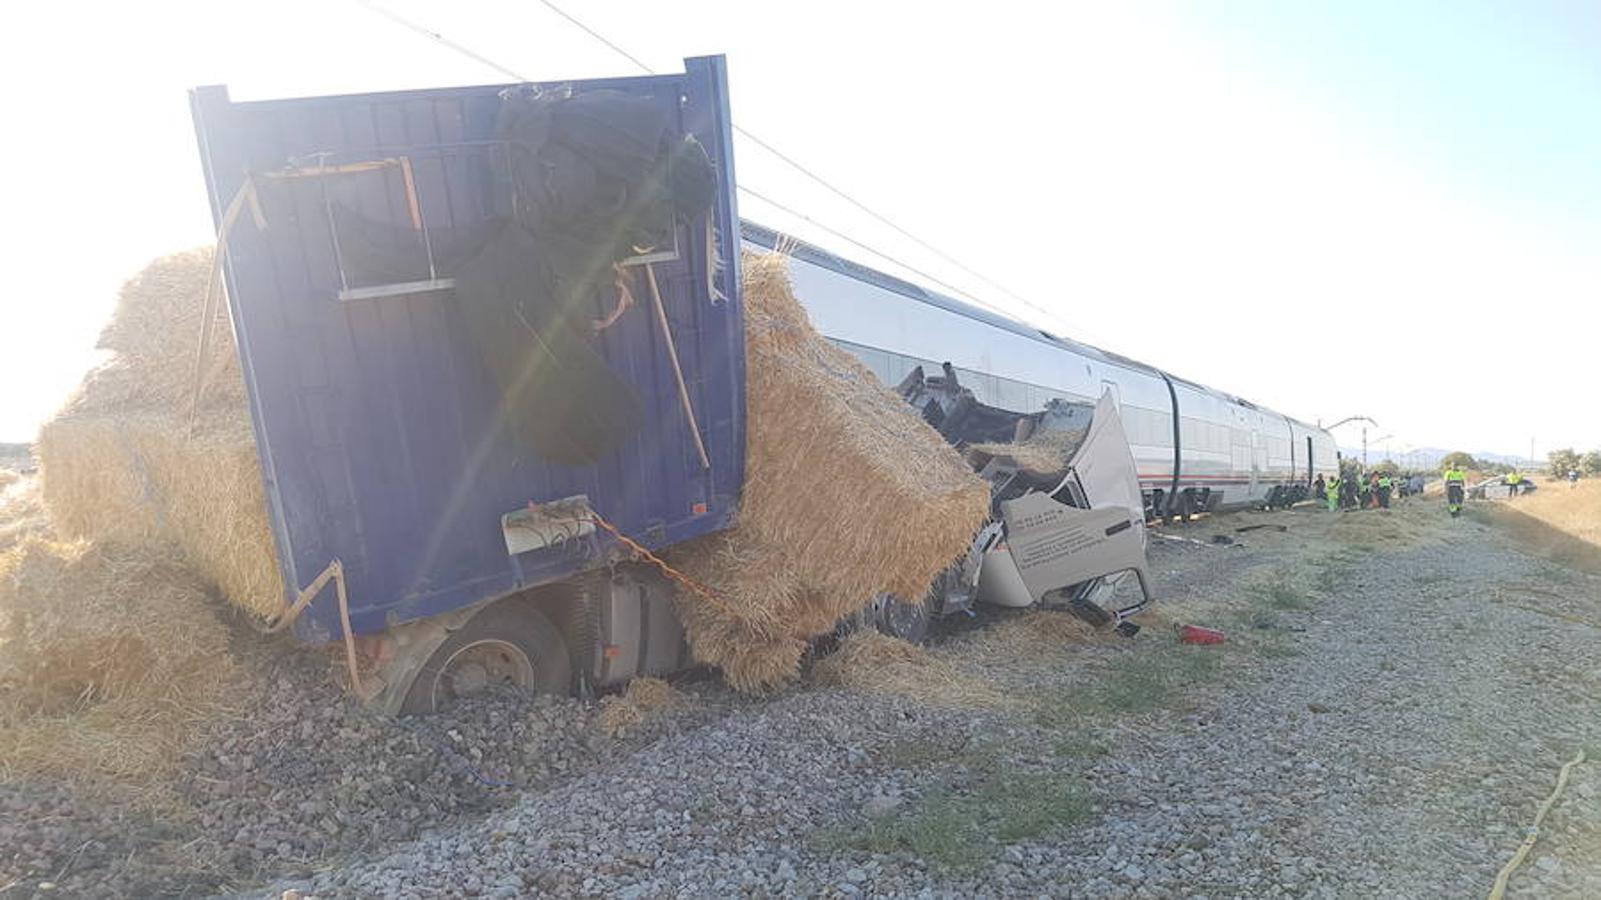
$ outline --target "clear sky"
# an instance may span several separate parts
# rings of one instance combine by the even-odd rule
[[[1025,299],[1026,306],[898,237],[745,142],[737,148],[739,181],[1035,324],[1124,353],[1312,421],[1371,415],[1394,448],[1428,445],[1523,454],[1566,445],[1601,446],[1596,384],[1601,353],[1601,2],[1060,3],[812,2],[805,4],[557,0],[659,71],[676,69],[685,55],[727,53],[738,122]],[[7,179],[0,230],[9,285],[0,327],[0,440],[28,440],[95,359],[92,346],[120,283],[155,255],[208,242],[211,230],[184,89],[225,82],[238,99],[505,81],[498,73],[343,0],[126,4],[27,4],[9,8],[0,68],[8,126],[0,157]],[[514,3],[393,1],[384,5],[536,80],[631,74],[635,68],[534,1]],[[742,197],[742,214],[890,269],[795,218]]]

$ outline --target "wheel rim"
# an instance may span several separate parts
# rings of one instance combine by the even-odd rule
[[[479,694],[493,686],[506,685],[527,689],[534,683],[533,663],[523,649],[511,642],[490,639],[473,642],[460,648],[447,659],[434,676],[431,699],[434,710],[442,709],[457,700]]]

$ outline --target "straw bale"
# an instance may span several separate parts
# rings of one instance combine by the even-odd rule
[[[963,707],[989,707],[1005,703],[1005,697],[994,685],[960,670],[949,661],[935,656],[922,647],[871,630],[859,630],[847,636],[833,653],[819,660],[813,668],[813,676],[820,683],[845,687],[860,691],[911,697],[933,704]]]
[[[700,541],[675,556],[688,574],[712,588],[718,603],[684,594],[678,603],[696,659],[720,666],[728,683],[742,690],[763,690],[795,678],[808,641],[883,593],[921,599],[935,576],[960,554],[988,514],[989,490],[947,443],[857,359],[829,343],[810,324],[790,285],[786,256],[748,253],[744,259],[747,379],[746,481],[735,529]]]
[[[204,302],[213,251],[206,247],[158,258],[122,287],[113,315],[100,334],[97,346],[114,352],[119,363],[135,376],[129,386],[147,401],[173,409],[188,402],[191,391]],[[212,335],[210,396],[242,403],[244,395],[231,329],[226,317],[226,305],[219,300]]]
[[[169,772],[204,723],[228,708],[224,702],[235,671],[228,650],[228,636],[194,577],[158,548],[143,550],[104,547],[83,541],[54,541],[33,536],[0,555],[0,771],[41,773],[66,777],[99,776],[138,782]]]
[[[0,490],[0,552],[5,552],[31,535],[47,536],[50,532],[50,522],[38,492],[36,479],[28,479],[20,481]]]
[[[602,698],[599,719],[600,728],[611,737],[622,737],[640,726],[653,715],[678,705],[684,700],[684,696],[665,680],[653,677],[633,678],[622,693]]]
[[[268,521],[258,459],[248,421],[241,416],[214,415],[190,438],[183,420],[156,412],[119,415],[81,413],[52,420],[41,429],[39,441],[44,500],[61,535],[131,546],[168,543],[176,547],[195,572],[219,588],[228,601],[265,619],[282,610],[285,594]]]
[[[190,406],[199,328],[211,252],[203,249],[161,258],[124,286],[114,314],[101,336],[101,346],[116,352],[113,360],[91,371],[61,411],[41,429],[36,447],[41,469],[43,499],[61,535],[130,547],[163,543],[176,547],[192,568],[238,606],[264,618],[282,611],[285,595],[267,517],[260,469],[235,350],[226,321],[218,321],[207,388],[191,425]]]

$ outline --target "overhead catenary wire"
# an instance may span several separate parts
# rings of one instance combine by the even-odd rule
[[[1061,321],[1060,315],[1034,302],[987,276],[854,197],[774,145],[735,122],[732,126],[734,131],[818,185],[881,224],[973,278],[1041,315]],[[538,0],[542,5],[589,35],[648,74],[656,74],[656,70],[625,49],[550,0]],[[932,277],[881,252],[852,241],[856,245],[926,278]],[[939,281],[940,285],[976,302],[980,302],[968,292]],[[822,226],[810,217],[800,216],[815,225]],[[825,229],[836,236],[844,236],[832,229]],[[995,311],[1000,311],[988,304],[979,303]],[[784,208],[767,199],[770,204]]]
[[[437,42],[446,47],[519,82],[526,82],[530,80],[509,68],[464,46],[449,39],[439,32],[415,23],[371,0],[356,0],[359,5],[407,29]]]
[[[1069,325],[1060,315],[1007,288],[862,202],[775,146],[736,123],[732,127],[738,134],[874,220],[977,280],[1039,314]],[[739,190],[788,214],[799,218],[835,237],[935,284],[995,313],[1008,316],[1012,314],[975,296],[970,292],[917,268],[748,187],[740,185]],[[529,81],[523,75],[446,37],[440,32],[411,21],[371,0],[357,0],[361,5],[408,29],[519,81]],[[647,74],[658,74],[654,68],[551,0],[537,0],[540,4]]]
[[[990,278],[854,197],[774,145],[736,123],[733,130],[823,188],[891,230],[991,288],[1043,315],[1060,320],[1060,316]],[[636,56],[568,12],[551,0],[538,0],[542,5],[589,35],[648,74],[656,74],[655,70]]]

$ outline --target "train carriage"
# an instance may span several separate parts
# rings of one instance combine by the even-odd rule
[[[1149,513],[1164,516],[1230,508],[1285,505],[1307,496],[1315,476],[1335,474],[1338,464],[1333,439],[1322,429],[1126,357],[1071,340],[939,294],[782,235],[796,289],[815,326],[833,342],[857,356],[887,385],[895,385],[918,366],[934,372],[947,362],[981,403],[1015,411],[1039,410],[1052,399],[1092,402],[1109,391],[1118,404]],[[748,220],[741,225],[745,247],[772,251],[781,245],[780,234]]]

